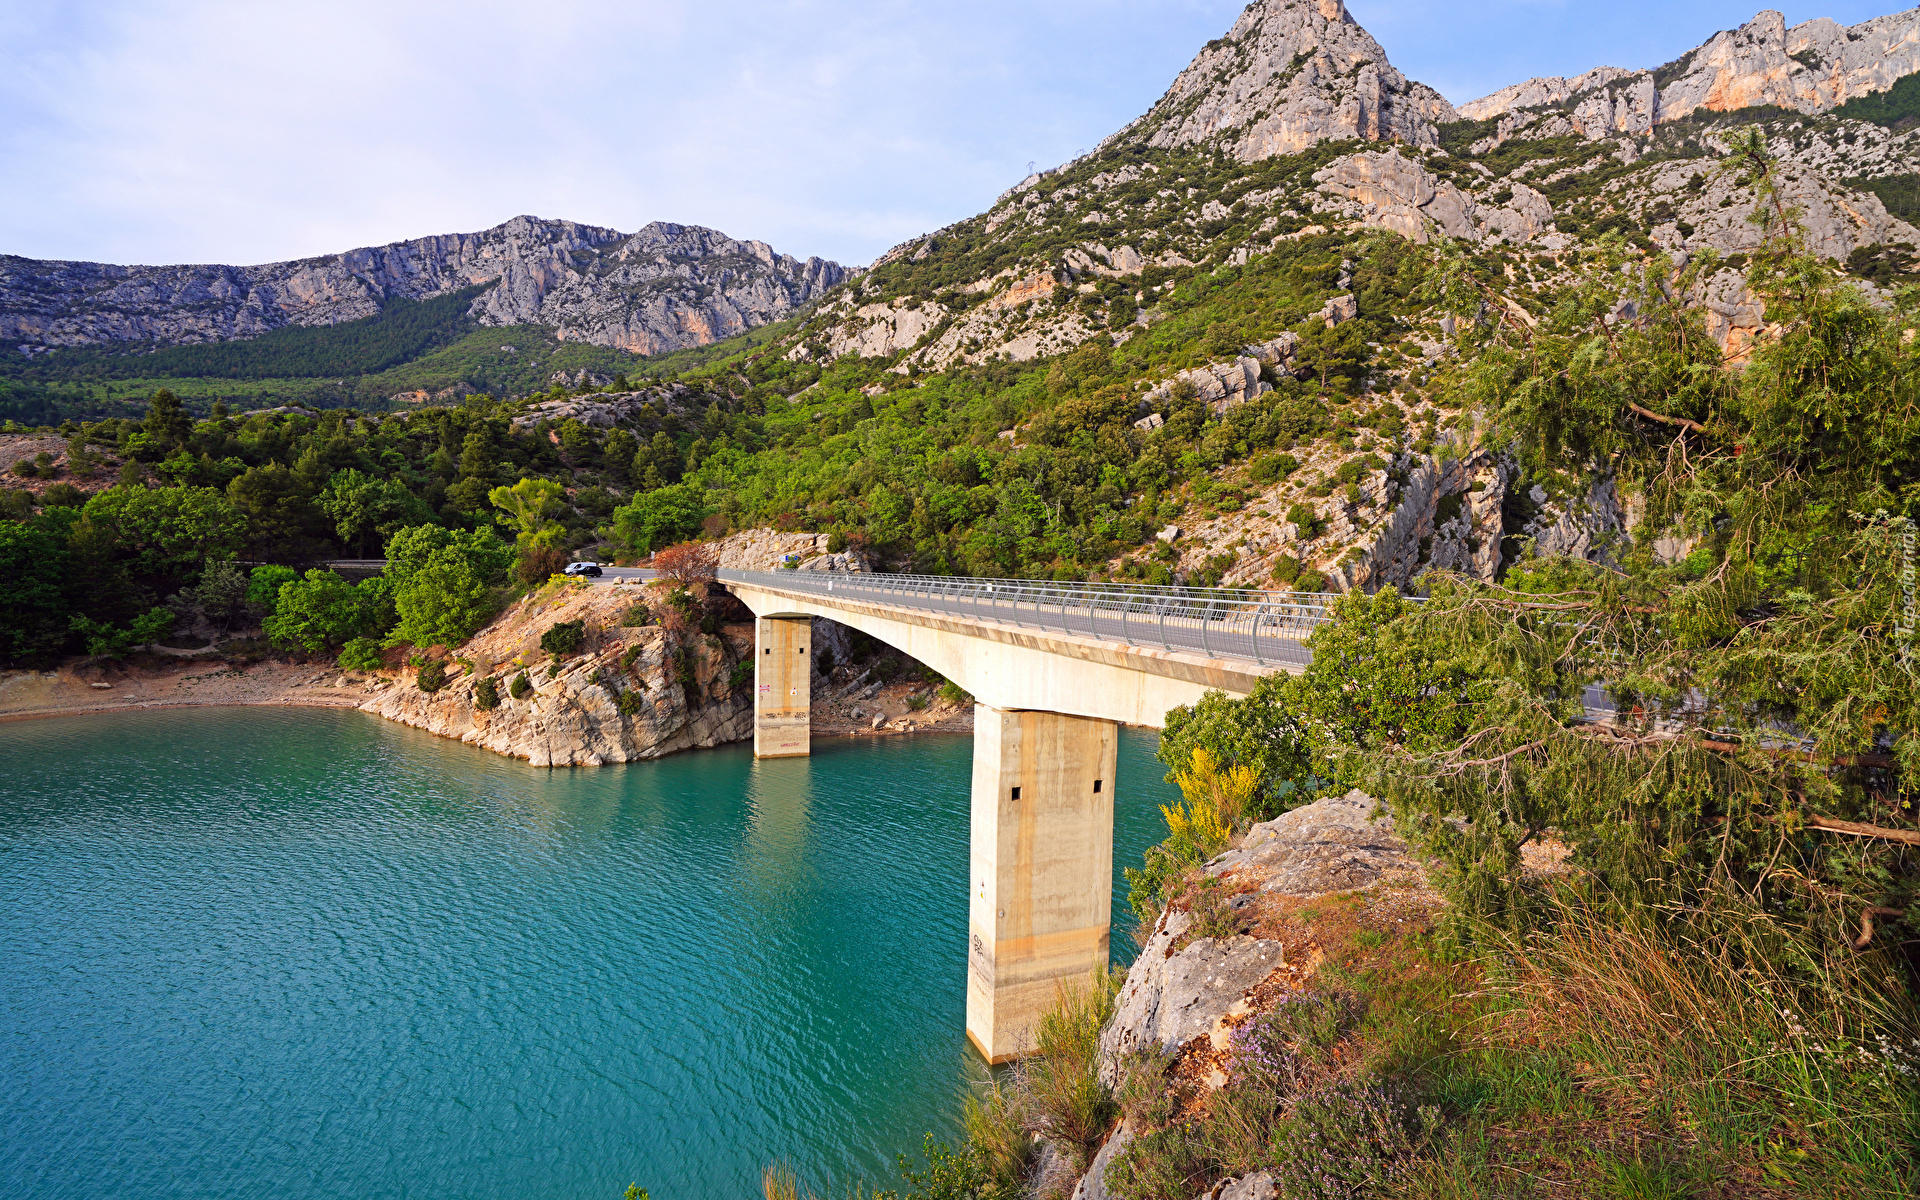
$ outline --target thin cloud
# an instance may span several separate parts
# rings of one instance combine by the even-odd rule
[[[1233,23],[1243,0],[739,0],[726,6],[670,0],[565,0],[541,5],[350,0],[275,6],[224,0],[14,0],[0,15],[0,219],[0,252],[118,262],[264,262],[437,233],[485,228],[522,212],[632,230],[654,219],[706,225],[792,253],[864,263],[897,242],[979,211],[1027,169],[1068,159],[1145,110],[1198,49]],[[1576,72],[1596,65],[1651,66],[1752,13],[1733,4],[1628,2],[1607,7],[1515,1],[1477,6],[1350,0],[1400,68],[1460,102],[1530,75]],[[1845,3],[1826,15],[1854,22],[1875,13]]]

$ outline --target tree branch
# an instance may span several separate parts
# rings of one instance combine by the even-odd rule
[[[1905,916],[1904,910],[1878,906],[1870,906],[1863,909],[1861,916],[1861,934],[1851,945],[1857,951],[1864,951],[1873,939],[1875,931],[1873,921],[1875,917],[1895,919]]]
[[[1817,814],[1810,814],[1808,820],[1811,827],[1852,836],[1880,838],[1912,845],[1920,845],[1920,831],[1901,830],[1841,820]]]
[[[1629,401],[1626,406],[1635,413],[1648,419],[1667,424],[1686,428],[1695,432],[1704,434],[1708,431],[1703,424],[1689,419],[1656,413],[1633,402]]]

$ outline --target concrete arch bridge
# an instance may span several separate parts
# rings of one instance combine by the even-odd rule
[[[1108,961],[1111,918],[1112,832],[1117,734],[1121,723],[1160,728],[1169,708],[1195,702],[1209,689],[1245,697],[1263,675],[1303,669],[1311,657],[1300,641],[1327,617],[1331,598],[1228,589],[1160,588],[788,570],[719,573],[722,582],[757,616],[755,756],[806,756],[810,742],[811,618],[822,617],[853,627],[910,655],[976,697],[971,805],[967,1036],[991,1062],[1009,1061],[1032,1050],[1034,1025],[1061,982]]]

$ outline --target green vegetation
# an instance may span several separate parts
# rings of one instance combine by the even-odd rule
[[[208,378],[266,380],[370,375],[415,360],[432,349],[447,345],[473,328],[467,309],[488,285],[479,285],[425,300],[394,297],[374,316],[332,325],[283,327],[248,340],[156,348],[139,344],[58,349],[9,369],[14,378],[44,382],[96,382],[106,380],[169,378]]]
[[[1910,223],[1920,218],[1920,174],[1907,173],[1869,178],[1856,178],[1845,180],[1847,186],[1872,193],[1880,199],[1890,214]]]
[[[1907,780],[1920,750],[1916,689],[1897,630],[1902,531],[1920,506],[1911,299],[1888,314],[1843,287],[1832,266],[1800,254],[1763,185],[1775,237],[1749,276],[1788,333],[1731,373],[1657,261],[1643,274],[1642,320],[1605,334],[1596,328],[1618,285],[1582,285],[1538,328],[1491,328],[1462,384],[1499,421],[1487,436],[1513,440],[1538,479],[1601,459],[1648,500],[1648,522],[1615,567],[1527,557],[1498,585],[1441,577],[1427,605],[1350,595],[1313,639],[1310,671],[1171,714],[1162,752],[1190,798],[1133,882],[1143,917],[1171,904],[1213,921],[1218,885],[1196,869],[1232,820],[1193,780],[1236,766],[1287,805],[1356,784],[1387,800],[1399,828],[1436,860],[1446,903],[1435,939],[1407,943],[1367,911],[1381,896],[1328,897],[1297,914],[1263,913],[1271,937],[1302,916],[1331,963],[1326,986],[1239,1028],[1231,1082],[1196,1113],[1174,1079],[1143,1088],[1147,1125],[1108,1177],[1120,1197],[1188,1197],[1222,1176],[1273,1167],[1281,1194],[1512,1195],[1516,1176],[1582,1194],[1697,1195],[1730,1181],[1806,1194],[1904,1196],[1920,1184],[1920,1009],[1894,950],[1919,882],[1904,844],[1917,839]],[[1522,870],[1521,847],[1551,835],[1572,850],[1566,875],[1544,879]],[[1614,717],[1589,720],[1581,697],[1596,684],[1613,699]],[[1671,562],[1638,542],[1682,536],[1693,550]],[[1742,151],[1763,181],[1771,166],[1751,144]]]
[[[539,645],[541,650],[557,660],[568,658],[579,652],[585,640],[585,624],[583,619],[570,622],[560,622],[549,627],[541,636]]]

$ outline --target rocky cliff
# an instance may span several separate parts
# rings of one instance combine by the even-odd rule
[[[709,635],[676,623],[662,597],[648,588],[591,586],[581,582],[549,585],[516,604],[454,654],[449,684],[433,692],[422,690],[409,670],[361,706],[366,711],[544,767],[602,765],[657,757],[680,750],[711,747],[752,737],[753,629],[749,619],[729,621]],[[555,624],[585,621],[585,643],[579,653],[556,662],[539,648],[540,636]],[[647,605],[653,613],[647,626],[626,625],[635,604]],[[481,680],[493,682],[498,704],[489,710],[479,704]],[[529,691],[514,697],[513,680],[524,675]]]
[[[31,355],[47,348],[123,342],[166,345],[246,339],[286,325],[328,325],[375,315],[393,297],[424,299],[476,285],[489,285],[469,311],[483,325],[539,324],[553,328],[560,337],[650,354],[709,343],[788,316],[846,278],[844,267],[816,258],[800,261],[757,241],[739,241],[709,229],[655,222],[633,234],[567,221],[520,216],[489,230],[416,239],[310,259],[259,265],[120,266],[0,256],[0,345]]]
[[[1823,113],[1855,98],[1890,89],[1899,79],[1920,70],[1920,8],[1844,27],[1824,17],[1788,27],[1781,13],[1766,9],[1736,30],[1723,31],[1674,62],[1653,71],[1630,71],[1605,66],[1573,79],[1535,78],[1461,106],[1460,116],[1481,121],[1520,110],[1572,109],[1572,125],[1588,138],[1619,132],[1645,134],[1661,122],[1677,120],[1701,109],[1723,113],[1766,104],[1807,114]]]
[[[1641,237],[1643,250],[1743,255],[1757,244],[1751,181],[1718,169],[1726,153],[1720,135],[1751,120],[1748,105],[1777,105],[1759,121],[1816,251],[1846,263],[1857,251],[1920,246],[1920,232],[1882,201],[1920,169],[1920,132],[1830,114],[1832,107],[1920,72],[1920,9],[1845,27],[1822,19],[1787,28],[1778,13],[1765,13],[1654,72],[1602,66],[1575,78],[1534,78],[1455,110],[1434,91],[1404,77],[1338,0],[1259,0],[1198,54],[1151,110],[1080,160],[1021,180],[983,214],[894,247],[864,279],[832,296],[783,350],[790,359],[887,358],[900,374],[999,360],[1032,361],[1103,337],[1121,345],[1161,317],[1149,276],[1239,266],[1303,237],[1375,226],[1424,244],[1439,238],[1553,254],[1558,265],[1608,231]],[[1720,296],[1714,333],[1736,355],[1759,327],[1751,297]],[[1315,147],[1356,140],[1378,145],[1336,157]],[[1516,290],[1538,291],[1551,281],[1518,279]],[[1226,165],[1206,153],[1217,147],[1231,152]]]

